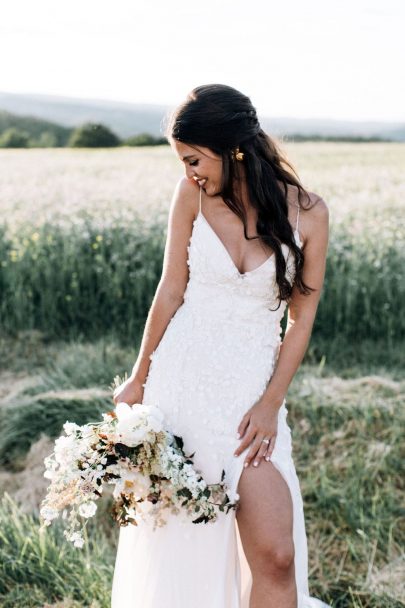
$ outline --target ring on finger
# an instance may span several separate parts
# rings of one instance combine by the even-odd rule
[[[271,458],[271,454],[273,450],[275,441],[275,440],[274,436],[269,443],[269,444],[267,448],[267,453],[265,457],[266,462],[270,462]],[[270,445],[272,446],[270,450]]]
[[[259,460],[264,457],[266,452],[268,448],[268,446],[265,447],[261,446],[260,446],[257,453],[253,464],[254,466],[258,466],[259,464]],[[261,443],[264,441],[266,444],[267,442],[267,440],[262,440]]]

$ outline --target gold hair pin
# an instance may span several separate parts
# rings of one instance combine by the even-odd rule
[[[244,153],[239,151],[239,146],[237,146],[234,153],[233,149],[231,152],[232,161],[233,160],[236,158],[236,160],[241,161],[242,161],[244,157]]]

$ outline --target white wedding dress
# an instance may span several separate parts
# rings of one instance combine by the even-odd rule
[[[207,483],[219,483],[223,469],[231,494],[236,493],[247,449],[236,458],[232,455],[240,443],[236,436],[238,426],[244,414],[262,395],[273,372],[280,346],[281,321],[287,304],[283,301],[278,309],[274,254],[254,270],[240,274],[227,250],[202,213],[200,187],[200,211],[195,220],[188,248],[189,279],[182,304],[171,319],[161,340],[153,353],[144,389],[143,403],[157,405],[165,412],[167,428],[183,438],[186,455],[195,452],[194,466],[201,471]],[[220,514],[216,522],[196,524],[169,513],[167,525],[152,530],[152,525],[141,520],[138,526],[129,525],[120,529],[112,590],[112,608],[248,608],[251,583],[251,574],[239,536],[235,510]],[[279,412],[278,434],[271,460],[288,484],[293,503],[296,584],[298,592],[298,608],[313,608],[327,605],[309,596],[307,576],[307,547],[302,498],[292,456],[291,437],[284,400]],[[294,258],[284,243],[282,249],[287,261],[287,274],[292,282],[294,274]],[[298,228],[298,209],[295,240],[301,246]]]

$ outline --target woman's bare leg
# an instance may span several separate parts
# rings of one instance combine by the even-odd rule
[[[240,496],[240,505],[236,513],[239,531],[244,551],[252,573],[252,587],[249,608],[297,608],[297,595],[294,566],[293,517],[293,509],[290,491],[283,477],[271,462],[262,461],[257,468],[251,464],[242,472],[237,489]]]

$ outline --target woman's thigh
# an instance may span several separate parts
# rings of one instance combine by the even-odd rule
[[[239,507],[236,512],[236,516],[240,535],[246,557],[253,572],[256,566],[261,570],[263,557],[270,566],[272,561],[276,567],[288,567],[294,556],[293,531],[293,507],[290,491],[287,484],[281,474],[271,462],[262,461],[258,467],[249,466],[242,471],[237,490],[240,497]]]

